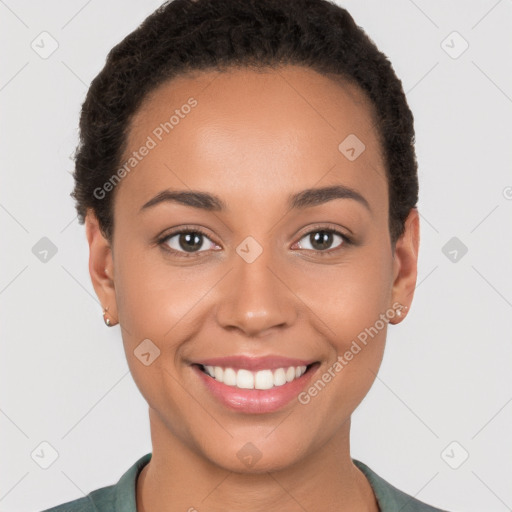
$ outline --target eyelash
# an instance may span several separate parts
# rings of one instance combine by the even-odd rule
[[[161,246],[163,250],[177,256],[186,258],[195,257],[202,252],[207,252],[203,251],[188,253],[174,250],[167,245],[168,240],[177,235],[188,233],[200,234],[202,235],[214,243],[206,232],[200,228],[196,227],[185,227],[167,234],[160,238],[156,241],[157,245]],[[315,253],[323,257],[327,255],[332,255],[332,253],[342,249],[346,245],[353,245],[353,240],[343,233],[333,228],[321,227],[314,227],[313,229],[303,234],[299,239],[299,241],[309,235],[322,231],[334,234],[340,236],[344,242],[340,246],[330,250],[321,251],[317,250],[305,249],[306,251]]]

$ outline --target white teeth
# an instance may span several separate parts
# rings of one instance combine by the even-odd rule
[[[227,368],[224,370],[223,381],[226,385],[232,386],[236,386],[237,384],[237,373],[231,368]]]
[[[289,367],[286,372],[286,380],[287,382],[291,382],[295,377],[295,368],[293,367]]]
[[[209,365],[204,367],[206,373],[216,380],[225,384],[243,389],[256,389],[263,390],[270,389],[276,386],[281,386],[298,378],[304,374],[307,367],[303,366],[283,368],[279,368],[273,371],[269,369],[252,372],[245,369],[241,369],[237,371],[232,368],[225,368]]]
[[[254,389],[254,377],[253,373],[249,371],[244,369],[240,369],[237,373],[236,387],[244,389]],[[222,382],[223,380],[215,378]]]
[[[255,389],[259,389],[263,390],[272,388],[274,385],[273,378],[273,374],[271,370],[261,370],[256,373],[255,378]]]
[[[275,386],[280,386],[285,384],[286,382],[286,376],[284,368],[279,368],[274,372],[273,377],[273,382]]]
[[[219,367],[214,367],[214,375],[215,379],[219,381],[223,381],[223,372],[224,372],[223,368]]]

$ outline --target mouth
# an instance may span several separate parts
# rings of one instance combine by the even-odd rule
[[[202,383],[207,392],[217,404],[240,413],[258,414],[271,413],[282,409],[294,400],[298,400],[298,396],[310,382],[320,365],[319,361],[310,362],[299,360],[282,360],[273,359],[269,362],[251,360],[253,364],[242,364],[237,360],[230,360],[230,365],[226,364],[225,360],[216,364],[192,363],[191,367]],[[218,360],[210,360],[210,363]]]
[[[231,387],[235,387],[239,389],[247,389],[266,390],[281,386],[299,379],[315,365],[320,363],[316,362],[307,365],[289,366],[285,366],[275,369],[267,368],[254,371],[245,368],[235,369],[237,368],[198,364],[196,366],[204,373],[218,382]]]

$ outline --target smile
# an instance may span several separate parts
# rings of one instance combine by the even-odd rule
[[[307,371],[307,366],[290,366],[286,368],[282,367],[274,370],[269,369],[265,369],[254,372],[244,369],[236,370],[230,367],[226,368],[208,365],[209,366],[201,366],[202,371],[217,381],[229,386],[236,387],[240,389],[250,389],[265,390],[283,385],[301,377]]]
[[[272,356],[262,357],[232,356],[196,361],[190,365],[195,374],[202,383],[203,388],[217,404],[240,413],[258,414],[271,413],[280,410],[297,398],[299,394],[308,384],[320,365],[320,361],[315,361]]]

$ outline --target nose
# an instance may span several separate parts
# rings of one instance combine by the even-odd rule
[[[286,328],[293,324],[297,315],[295,304],[296,298],[286,282],[288,278],[277,263],[271,259],[271,250],[264,250],[254,261],[249,262],[235,253],[232,261],[234,266],[223,283],[222,297],[216,311],[217,320],[220,326],[228,330],[238,330],[248,337],[264,336],[266,332],[278,328]]]

